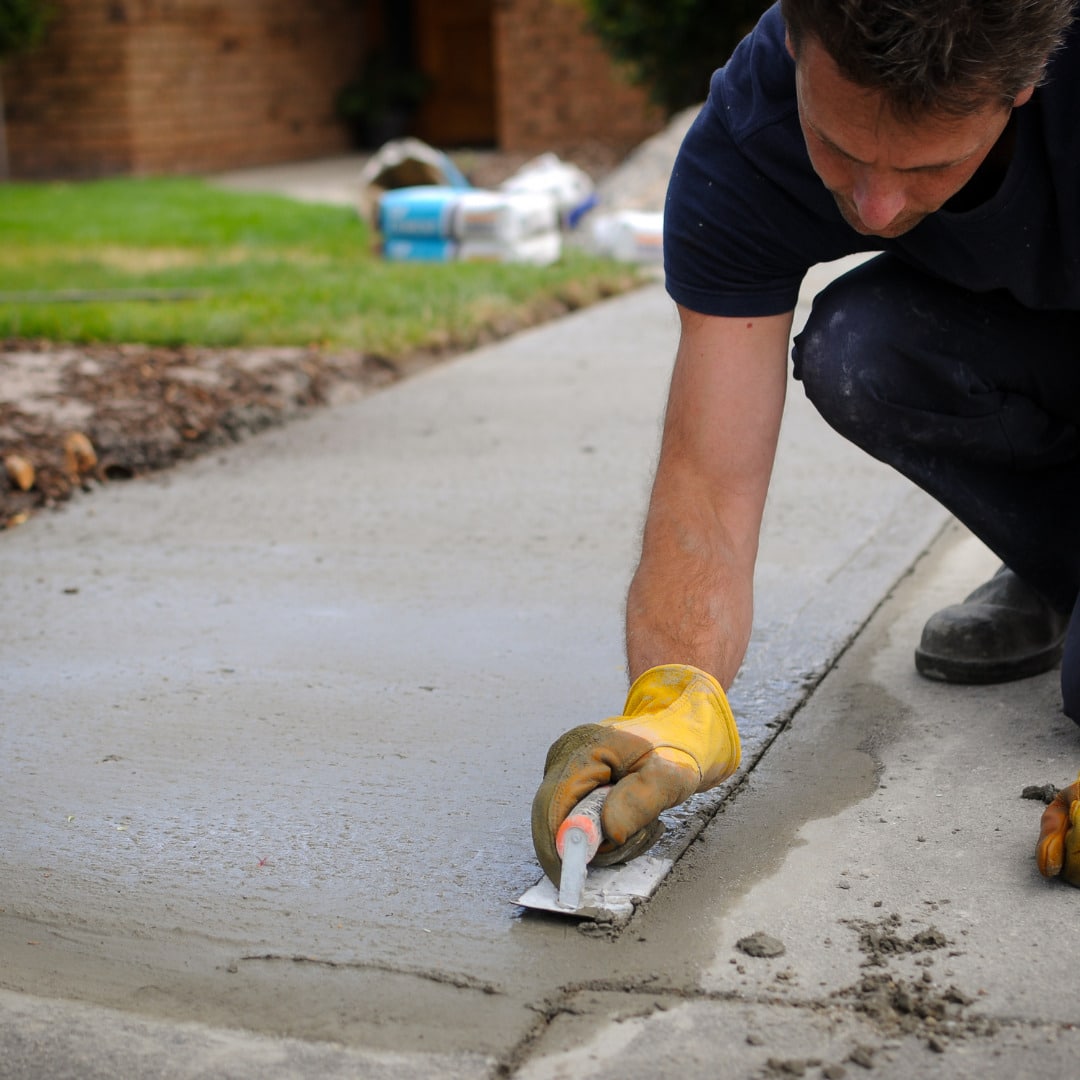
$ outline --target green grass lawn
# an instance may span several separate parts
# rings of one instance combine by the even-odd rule
[[[421,347],[468,346],[502,326],[527,322],[556,303],[577,307],[628,288],[636,281],[633,270],[571,250],[551,268],[486,263],[406,264],[384,262],[374,253],[372,232],[353,209],[301,204],[281,197],[224,192],[196,179],[121,180],[70,184],[15,184],[0,186],[0,337],[42,338],[72,342],[139,342],[163,345],[309,345],[358,349],[394,356]]]

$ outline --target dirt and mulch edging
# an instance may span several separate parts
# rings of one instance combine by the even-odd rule
[[[293,417],[303,410],[332,399],[339,386],[354,387],[358,394],[384,385],[398,376],[394,366],[365,356],[329,356],[297,349],[238,350],[170,349],[135,345],[91,346],[58,345],[48,342],[5,341],[0,346],[0,444],[3,448],[4,474],[0,479],[0,528],[22,524],[34,511],[60,503],[77,491],[159,470]]]

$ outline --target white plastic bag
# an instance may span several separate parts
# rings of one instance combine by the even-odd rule
[[[571,228],[584,212],[595,204],[595,186],[591,178],[580,167],[562,161],[556,154],[545,153],[530,161],[500,185],[501,190],[509,192],[534,193],[546,193],[554,198],[563,224]]]

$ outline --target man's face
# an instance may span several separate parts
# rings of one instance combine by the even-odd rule
[[[892,238],[906,233],[964,187],[1004,132],[1011,110],[993,102],[969,117],[929,117],[913,121],[897,119],[880,91],[867,90],[845,79],[826,50],[813,37],[803,41],[796,59],[796,83],[800,119],[811,163],[849,225],[862,235]],[[1015,105],[1023,104],[1032,96],[1030,88],[1017,97]]]

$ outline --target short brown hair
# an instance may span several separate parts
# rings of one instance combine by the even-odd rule
[[[1073,17],[1074,0],[781,0],[782,11],[795,54],[805,39],[815,38],[835,62],[844,76],[857,85],[882,92],[899,115],[913,117],[929,114],[966,115],[996,101],[1008,108],[1021,91],[1041,81],[1048,57],[1061,43]]]

